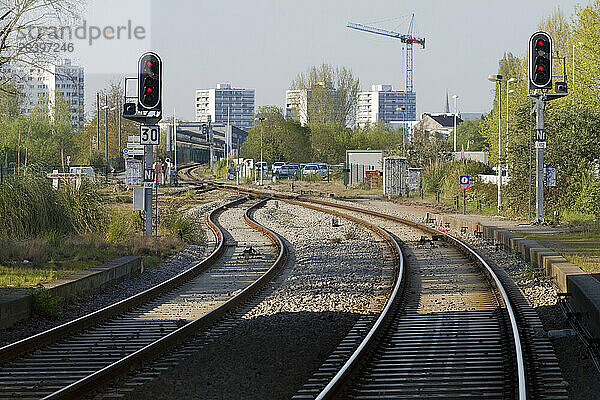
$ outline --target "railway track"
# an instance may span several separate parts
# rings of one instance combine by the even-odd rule
[[[206,219],[216,238],[216,247],[208,257],[185,272],[154,288],[74,321],[4,347],[0,349],[0,399],[41,399],[78,398],[173,347],[198,331],[205,328],[245,301],[274,276],[278,268],[283,265],[286,251],[280,238],[251,219],[250,213],[264,202],[255,199],[249,207],[244,199],[238,199],[211,212]],[[254,248],[252,254],[243,251],[250,245]]]
[[[540,333],[543,329],[539,320],[507,276],[491,266],[463,242],[429,226],[369,210],[313,199],[248,190],[230,186],[213,184],[223,190],[242,192],[274,198],[335,214],[347,218],[376,220],[394,234],[399,226],[412,228],[412,234],[396,232],[403,243],[410,265],[406,278],[398,277],[394,293],[376,322],[362,320],[294,399],[313,399],[350,398],[354,399],[413,398],[462,398],[567,399],[560,371],[550,343]]]

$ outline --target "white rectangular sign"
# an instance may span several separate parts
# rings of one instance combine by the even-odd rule
[[[546,148],[546,142],[544,141],[536,141],[535,144],[535,148],[538,149],[542,149]]]
[[[140,143],[143,145],[159,145],[159,141],[160,137],[159,132],[159,126],[155,125],[142,125],[140,128]]]
[[[135,143],[139,144],[140,142],[140,136],[134,135],[128,135],[128,142]]]
[[[124,155],[129,156],[133,156],[144,155],[144,150],[138,149],[131,149],[127,148],[123,150]]]

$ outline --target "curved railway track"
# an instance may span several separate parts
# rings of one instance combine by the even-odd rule
[[[216,248],[206,259],[179,275],[151,289],[86,316],[10,345],[0,348],[0,399],[47,399],[78,398],[171,348],[210,324],[244,302],[272,278],[285,261],[286,248],[278,235],[255,222],[249,214],[264,202],[256,201],[245,209],[241,208],[246,199],[241,198],[216,209],[207,216],[207,222],[216,237]],[[249,243],[258,251],[259,257],[245,257],[242,252]],[[225,224],[227,214],[233,214]]]
[[[210,183],[219,189],[278,199],[356,220],[374,219],[387,224],[386,228],[393,232],[393,225],[409,226],[413,231],[412,238],[399,235],[411,257],[410,272],[405,280],[399,274],[394,291],[377,322],[361,321],[309,382],[294,398],[299,399],[355,398],[360,399],[406,398],[512,398],[521,400],[537,398],[567,399],[560,372],[550,342],[539,334],[541,323],[506,275],[491,266],[465,243],[430,226],[370,210],[292,195],[268,193],[226,185]],[[424,234],[432,237],[415,240]]]

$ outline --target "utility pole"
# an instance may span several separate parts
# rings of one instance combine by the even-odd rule
[[[122,143],[121,137],[122,131],[122,116],[120,111],[118,111],[118,150],[120,153],[121,149]],[[118,110],[120,110],[122,108],[119,100],[119,103],[117,109]]]
[[[97,131],[96,150],[99,151],[100,147],[99,148],[100,144],[100,95],[101,94],[97,93]]]
[[[105,157],[107,167],[108,165],[109,161],[108,148],[109,150],[108,131],[108,116],[109,110],[108,95],[106,95],[105,99],[106,103],[105,114]]]
[[[175,184],[177,184],[177,133],[176,112],[174,108],[173,119],[173,132],[174,152],[174,159],[175,179]]]
[[[209,150],[209,157],[210,157],[209,161],[210,171],[214,173],[214,148],[213,137],[211,115],[208,115],[208,128]]]
[[[230,106],[228,106],[227,111],[227,125],[225,135],[225,142],[226,164],[226,174],[225,178],[226,182],[228,180],[229,160],[229,142],[231,133],[230,130],[231,130],[230,123]]]

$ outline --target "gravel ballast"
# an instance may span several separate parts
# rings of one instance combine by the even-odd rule
[[[369,231],[345,220],[339,220],[339,226],[332,226],[332,216],[279,201],[270,201],[253,215],[256,220],[283,236],[290,248],[288,266],[270,286],[263,300],[242,318],[233,330],[212,342],[151,382],[138,388],[130,394],[129,399],[149,397],[157,399],[189,398],[200,399],[290,399],[341,341],[361,315],[379,311],[390,289],[393,266],[384,260],[384,244]]]

